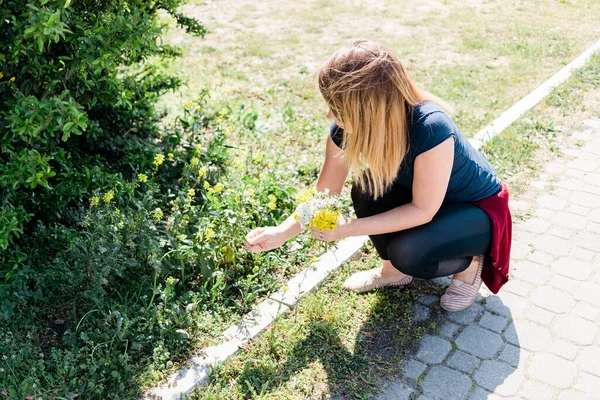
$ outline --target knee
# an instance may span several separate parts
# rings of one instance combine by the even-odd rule
[[[414,276],[418,275],[419,266],[422,262],[422,255],[419,250],[419,246],[410,246],[402,237],[402,235],[398,235],[388,242],[387,250],[390,261],[395,268],[404,274]]]
[[[408,262],[401,257],[398,257],[394,255],[389,255],[389,257],[390,261],[394,268],[406,275],[414,276],[413,268],[411,268]]]

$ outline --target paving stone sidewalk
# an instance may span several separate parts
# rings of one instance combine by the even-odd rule
[[[386,383],[378,400],[419,399],[468,400],[491,399],[544,399],[573,400],[600,399],[600,119],[587,119],[585,123],[586,129],[571,136],[560,157],[547,165],[525,194],[511,201],[512,211],[527,211],[529,217],[514,226],[511,272],[511,279],[496,296],[483,287],[477,302],[468,309],[457,313],[445,313],[436,334],[423,337],[417,352],[406,362],[401,378]],[[437,296],[423,296],[416,311],[426,317],[430,307],[439,307]]]

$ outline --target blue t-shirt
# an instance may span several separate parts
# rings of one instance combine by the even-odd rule
[[[501,192],[500,182],[495,171],[486,159],[476,150],[472,146],[460,132],[447,114],[435,102],[425,102],[415,106],[410,116],[409,132],[410,130],[409,149],[398,172],[397,183],[411,190],[413,181],[414,169],[414,162],[416,157],[440,144],[450,137],[454,137],[454,161],[444,202],[465,202],[476,201]],[[341,148],[343,137],[343,130],[333,122],[330,131],[331,137],[336,145]]]

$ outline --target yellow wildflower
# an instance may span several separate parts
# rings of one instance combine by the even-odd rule
[[[98,196],[94,196],[91,198],[90,205],[93,207],[97,205],[98,205],[100,200]]]
[[[141,182],[147,182],[148,176],[145,174],[141,173],[139,174],[138,175],[138,180]]]
[[[326,208],[317,211],[311,222],[311,227],[318,230],[333,230],[337,228],[338,220],[339,215],[340,215],[339,211],[336,211]]]
[[[197,153],[201,153],[202,149],[201,144],[197,144],[195,147],[196,154]]]
[[[178,240],[183,242],[184,241],[188,238],[187,237],[185,234],[180,234],[176,236],[178,237],[177,238]]]
[[[206,180],[203,184],[203,188],[206,190],[208,190],[210,187],[210,185]]]
[[[152,214],[153,218],[157,220],[161,220],[163,217],[163,212],[160,208],[156,208],[153,212]]]
[[[165,158],[163,154],[157,154],[154,159],[153,163],[155,166],[156,167],[160,166],[164,161],[164,157]]]
[[[109,203],[114,197],[114,193],[115,194],[113,190],[111,190],[104,194],[103,199],[105,203]]]
[[[228,249],[228,248],[227,246],[223,246],[222,248],[221,246],[221,251],[224,253],[226,253]]]
[[[205,177],[207,173],[207,171],[206,167],[201,167],[198,171],[198,176],[201,178]]]
[[[215,194],[216,193],[218,193],[222,191],[224,187],[225,186],[221,183],[217,183],[214,187]]]
[[[224,108],[220,110],[219,115],[223,117],[224,116],[226,116],[229,112],[230,111],[226,108]]]
[[[173,285],[175,283],[175,279],[173,277],[169,276],[166,280],[167,285]]]
[[[268,197],[269,201],[267,205],[270,211],[275,210],[276,206],[276,201],[277,199],[275,195],[271,194],[269,194]]]
[[[247,190],[247,194],[249,197],[253,197],[255,196],[255,192],[253,188],[248,188]]]
[[[167,154],[168,160],[172,161],[174,159],[174,155],[173,153],[169,153]]]
[[[204,239],[206,240],[210,240],[210,239],[215,237],[215,233],[211,228],[207,228],[204,233]]]
[[[305,190],[298,195],[297,200],[300,203],[302,203],[310,201],[313,197],[316,191],[317,190],[313,187],[312,187]]]
[[[258,152],[253,157],[253,162],[256,164],[260,163],[263,159],[264,157],[262,153]]]
[[[10,82],[14,82],[15,81],[15,77],[14,76],[10,78]]]
[[[196,157],[194,157],[190,160],[190,164],[191,168],[195,168],[199,163],[200,160]]]
[[[238,158],[239,159],[235,159],[232,163],[232,166],[237,169],[242,169],[244,165],[244,163],[242,159]]]
[[[194,197],[195,195],[195,190],[193,188],[189,188],[187,192],[190,197]]]

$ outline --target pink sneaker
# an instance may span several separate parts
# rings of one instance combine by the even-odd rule
[[[456,279],[452,279],[444,295],[441,296],[440,301],[440,306],[447,311],[453,312],[460,311],[469,307],[474,302],[482,282],[481,275],[483,265],[484,255],[480,255],[478,268],[474,282],[470,284]]]

